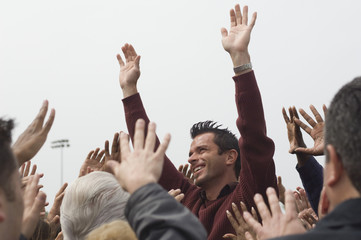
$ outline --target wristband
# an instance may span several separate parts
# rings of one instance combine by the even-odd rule
[[[252,69],[252,65],[251,63],[247,63],[245,64],[244,64],[240,66],[234,67],[233,69],[235,74],[237,74],[249,69]]]

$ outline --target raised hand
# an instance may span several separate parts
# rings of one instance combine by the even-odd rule
[[[239,4],[237,4],[234,9],[230,9],[230,18],[231,26],[229,32],[224,28],[221,29],[222,39],[222,44],[224,48],[230,55],[233,62],[234,67],[242,65],[250,62],[250,57],[248,51],[248,45],[250,41],[250,35],[256,21],[257,13],[253,13],[252,18],[248,25],[248,7],[244,6],[242,15],[241,10]]]
[[[28,161],[22,165],[20,169],[20,173],[22,185],[22,188],[25,188],[31,176],[35,175],[37,169],[37,165],[35,163],[33,166],[31,171],[30,173],[31,161]],[[44,174],[40,174],[42,178],[43,175]]]
[[[290,145],[289,153],[290,153],[294,154],[296,149],[302,147],[306,147],[305,143],[304,143],[301,131],[299,126],[296,124],[295,119],[299,119],[296,108],[293,106],[294,107],[288,109],[289,111],[289,118],[287,115],[285,108],[282,108],[282,113],[287,126],[287,130],[288,138]]]
[[[227,239],[238,240],[245,240],[246,238],[246,233],[250,234],[255,240],[256,238],[256,234],[244,220],[235,203],[232,203],[232,209],[234,213],[235,217],[234,219],[233,215],[228,210],[226,211],[227,217],[235,231],[237,235],[231,234],[229,233],[224,235],[223,238]],[[244,203],[240,201],[240,205],[243,213],[244,212],[248,210],[247,209]],[[252,214],[255,220],[257,220],[257,215],[255,210],[252,206]]]
[[[24,192],[24,211],[22,225],[22,229],[21,231],[23,235],[29,239],[33,234],[37,224],[41,216],[46,214],[42,212],[46,204],[46,194],[38,190],[43,186],[38,185],[41,174],[36,174],[31,176],[27,185]]]
[[[184,164],[186,165],[180,165],[178,169],[179,172],[183,174],[184,177],[188,179],[188,181],[192,184],[194,184],[194,177],[190,168],[189,169],[189,164]]]
[[[107,162],[107,164],[123,188],[130,193],[132,193],[141,187],[149,183],[156,183],[159,179],[161,175],[164,159],[165,152],[170,141],[170,136],[168,133],[155,152],[154,151],[156,140],[156,136],[155,131],[156,127],[155,123],[149,123],[146,139],[144,135],[145,123],[144,119],[138,119],[135,126],[134,143],[134,151],[131,151],[129,145],[129,139],[127,134],[121,133],[120,139],[121,149],[121,163],[112,160]]]
[[[101,170],[105,162],[103,157],[105,152],[105,150],[100,151],[100,149],[98,148],[95,150],[90,151],[83,163],[80,169],[79,176],[79,177],[83,176],[92,171],[97,171]]]
[[[33,121],[27,128],[19,137],[13,145],[12,148],[14,154],[18,162],[19,166],[28,161],[32,159],[38,152],[41,148],[45,142],[48,134],[52,126],[55,116],[55,111],[53,108],[51,111],[49,117],[47,121],[44,126],[44,120],[48,110],[48,102],[49,101],[45,100],[42,105],[41,109],[36,117]]]
[[[257,239],[261,240],[266,239],[272,238],[279,237],[292,234],[299,234],[307,232],[298,218],[296,209],[295,204],[295,200],[292,191],[287,190],[285,194],[285,209],[287,213],[283,214],[280,208],[279,203],[276,192],[273,188],[268,188],[266,192],[270,207],[270,211],[265,203],[262,197],[262,195],[258,194],[255,195],[254,199],[259,212],[262,219],[262,225],[257,221],[253,218],[249,212],[244,212],[243,216],[245,220],[253,229],[257,235]]]
[[[109,148],[109,140],[105,141],[105,161],[114,160],[118,162],[122,161],[121,160],[120,155],[120,148],[119,137],[119,133],[115,133],[113,139],[111,151],[110,153]]]
[[[69,184],[65,183],[63,185],[56,194],[53,205],[49,212],[47,216],[47,219],[48,223],[56,222],[53,220],[57,217],[60,217],[60,207],[65,193],[65,189],[66,189],[68,185]]]
[[[300,121],[298,117],[295,117],[294,121],[295,121],[297,125],[298,125],[311,136],[314,141],[314,145],[312,148],[308,148],[300,146],[301,147],[294,149],[298,153],[304,153],[314,155],[323,155],[324,149],[324,133],[323,131],[324,127],[324,123],[323,119],[319,113],[313,105],[310,105],[310,108],[317,122],[314,121],[303,109],[299,109],[300,114],[301,114],[306,121],[310,124],[312,128],[311,128],[305,124],[301,121]],[[324,116],[325,115],[326,116],[327,109],[325,105],[323,105]]]
[[[122,89],[124,98],[125,98],[134,94],[137,93],[137,82],[139,78],[140,74],[140,70],[139,65],[140,61],[140,57],[135,51],[132,45],[128,44],[126,44],[122,47],[122,51],[125,57],[126,62],[125,63],[120,55],[121,54],[117,54],[117,57],[120,67],[119,82]]]

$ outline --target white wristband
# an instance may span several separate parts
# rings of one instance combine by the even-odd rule
[[[234,67],[233,70],[234,70],[235,74],[237,74],[246,70],[251,69],[252,69],[252,65],[251,63],[247,63],[245,64],[244,64],[240,66]]]

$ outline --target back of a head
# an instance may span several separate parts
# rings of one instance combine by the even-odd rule
[[[215,122],[209,120],[207,121],[195,123],[190,130],[191,138],[193,139],[199,135],[206,133],[214,133],[214,142],[219,148],[219,154],[221,154],[228,150],[235,149],[238,154],[234,169],[237,180],[240,172],[241,165],[240,160],[240,151],[238,143],[238,140],[234,134],[227,128],[221,128],[221,125]]]
[[[70,185],[66,190],[64,198],[61,207],[61,223],[63,235],[65,240],[70,239],[85,239],[85,236],[93,230],[106,223],[116,220],[125,220],[124,212],[125,206],[129,197],[129,193],[125,192],[112,174],[106,172],[96,171],[79,178]]]
[[[86,237],[86,240],[137,240],[137,238],[133,230],[128,223],[128,222],[120,220],[118,220],[107,224],[105,224],[94,230]]]
[[[358,77],[341,88],[333,99],[327,112],[325,124],[325,147],[329,144],[333,145],[337,153],[340,157],[345,170],[355,188],[361,193],[361,77]],[[326,155],[327,153],[327,149],[325,149]]]

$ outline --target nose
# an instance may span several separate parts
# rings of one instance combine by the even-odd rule
[[[193,165],[197,160],[196,153],[192,153],[189,157],[188,161],[189,163],[189,164]]]

